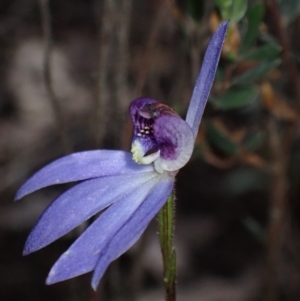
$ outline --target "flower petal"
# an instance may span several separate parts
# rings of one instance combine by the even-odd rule
[[[160,155],[160,151],[158,142],[155,137],[154,128],[156,123],[158,119],[165,116],[181,118],[173,109],[168,106],[153,99],[147,98],[138,98],[131,103],[130,108],[130,114],[132,121],[134,125],[134,132],[131,151],[133,154],[133,160],[140,164],[149,164],[155,161]],[[159,173],[163,173],[160,169]],[[156,125],[156,129],[161,130],[157,127]],[[172,145],[169,146],[173,149]]]
[[[144,112],[144,107],[148,105],[154,104],[158,101],[154,100],[155,99],[141,97],[137,99],[132,102],[129,108],[129,113],[131,118],[134,125],[134,127],[141,122],[140,117],[147,118],[145,119],[150,119],[151,117],[148,112]],[[143,124],[146,125],[148,124]]]
[[[183,120],[179,117],[175,116],[160,116],[156,121],[153,126],[154,134],[160,150],[160,155],[154,162],[154,166],[156,171],[160,173],[164,171],[175,171],[180,169],[187,163],[191,156],[193,151],[194,145],[194,137],[191,129],[189,125]]]
[[[186,122],[189,124],[193,131],[195,138],[197,134],[199,125],[201,120],[206,103],[210,92],[219,60],[222,48],[225,38],[229,21],[225,21],[219,26],[217,30],[212,37],[206,50],[202,66],[194,88],[194,89],[186,117]]]
[[[83,182],[70,189],[57,198],[44,212],[27,239],[24,249],[23,254],[26,255],[44,247],[70,231],[92,216],[131,192],[138,187],[156,176],[156,172],[149,172],[141,175],[139,174],[98,178]]]
[[[102,250],[113,237],[126,222],[143,201],[150,191],[160,179],[161,177],[157,176],[142,185],[134,191],[126,195],[107,209],[73,244],[59,259],[52,268],[47,279],[47,284],[51,284],[71,278],[88,272],[94,269],[96,265]]]
[[[61,184],[76,181],[84,180],[98,177],[107,176],[131,174],[141,173],[153,171],[153,166],[149,165],[145,166],[140,166],[133,161],[131,157],[131,153],[122,151],[102,150],[97,150],[93,151],[89,151],[76,153],[66,156],[55,161],[43,168],[31,177],[28,181],[23,184],[17,193],[15,199],[18,200],[28,194],[45,187],[52,185]]]
[[[116,234],[108,244],[106,248],[102,250],[101,254],[93,275],[92,282],[92,286],[96,291],[98,284],[109,264],[129,249],[139,238],[142,234],[149,223],[162,207],[171,193],[174,183],[174,178],[164,177],[151,191],[147,197],[143,202]]]
[[[159,157],[160,153],[159,149],[158,149],[156,144],[151,137],[144,137],[134,136],[133,139],[132,145],[131,147],[132,157],[135,162],[139,164],[151,164],[158,157]]]

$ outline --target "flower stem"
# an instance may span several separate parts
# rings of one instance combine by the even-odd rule
[[[174,247],[173,239],[174,233],[174,197],[174,192],[168,199],[166,203],[160,211],[158,215],[159,227],[159,232],[160,244],[162,253],[164,272],[164,284],[166,296],[166,301],[176,301],[176,255]]]

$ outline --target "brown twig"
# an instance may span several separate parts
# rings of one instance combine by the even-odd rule
[[[49,8],[49,0],[39,0],[42,24],[43,33],[45,45],[44,61],[43,64],[44,65],[43,70],[45,85],[48,96],[54,111],[59,130],[59,134],[62,145],[66,154],[71,152],[71,147],[67,138],[67,130],[64,121],[64,116],[60,106],[59,101],[55,93],[53,86],[52,78],[51,59],[52,38],[51,21],[51,14]]]
[[[141,58],[139,71],[137,77],[137,83],[133,94],[135,98],[142,95],[146,80],[149,70],[155,47],[159,32],[169,8],[170,5],[169,0],[162,0],[160,6],[157,11],[157,14],[154,19],[152,28],[147,41],[145,50],[144,54]],[[123,149],[130,149],[130,141],[131,137],[128,133],[132,133],[132,124],[128,117],[125,125],[123,133],[122,146]]]
[[[278,263],[282,246],[286,220],[287,212],[288,182],[287,176],[288,160],[292,144],[295,136],[296,130],[295,124],[290,125],[287,129],[284,138],[279,133],[279,129],[277,128],[275,119],[271,116],[269,122],[269,126],[270,148],[272,156],[271,167],[271,184],[270,207],[270,217],[268,226],[266,264],[266,301],[275,301],[279,298],[278,281]],[[296,63],[293,58],[289,42],[288,37],[283,27],[278,2],[275,0],[265,0],[266,9],[272,20],[276,35],[282,47],[282,55],[283,63],[287,72],[290,84],[294,92],[296,99],[295,107],[300,111],[300,100],[299,77]]]
[[[278,263],[281,249],[283,242],[283,237],[285,225],[288,186],[287,171],[288,158],[287,154],[283,152],[282,143],[282,138],[279,133],[275,118],[270,116],[268,127],[270,141],[271,159],[271,190],[270,201],[269,222],[267,234],[266,283],[266,301],[274,301],[278,299]]]
[[[95,112],[92,125],[93,135],[95,142],[95,146],[99,147],[106,133],[112,134],[111,140],[114,140],[114,146],[119,147],[119,138],[120,128],[122,128],[124,123],[125,108],[127,109],[129,103],[128,90],[128,82],[129,48],[129,38],[131,14],[132,4],[132,0],[117,1],[115,0],[105,0],[100,8],[98,0],[96,3],[97,20],[99,36],[99,59],[97,76],[96,95]]]
[[[128,87],[129,65],[130,58],[129,51],[130,22],[131,18],[132,4],[132,0],[124,0],[118,3],[118,19],[116,32],[117,42],[118,43],[117,60],[115,60],[114,79],[115,77],[115,105],[113,115],[117,121],[117,123],[114,123],[116,140],[116,147],[123,147],[124,135],[120,143],[120,129],[124,128],[124,125],[126,121],[126,117],[128,116],[128,107],[131,100],[131,96]]]
[[[142,93],[145,83],[153,55],[159,31],[165,19],[167,12],[168,14],[170,4],[169,1],[161,1],[161,4],[157,11],[157,14],[154,20],[151,32],[147,41],[145,52],[141,59],[141,66],[139,70],[139,73],[137,77],[137,83],[134,95],[140,96]]]
[[[277,0],[265,0],[266,9],[269,13],[272,19],[275,30],[275,33],[282,47],[282,56],[285,67],[288,74],[289,80],[294,90],[295,94],[297,98],[297,105],[299,110],[300,105],[299,103],[300,99],[299,76],[296,63],[293,57],[288,38],[288,36],[283,27],[281,18],[280,13],[278,2]]]
[[[112,16],[114,11],[115,11],[114,6],[115,5],[114,0],[104,0],[101,8],[99,1],[96,1],[96,5],[95,5],[97,24],[99,35],[98,41],[99,43],[99,57],[97,75],[95,108],[94,115],[92,119],[92,129],[95,147],[100,147],[105,134],[105,130],[108,120],[108,112],[107,108],[108,96],[107,82],[108,68],[109,48],[109,44],[110,36],[112,32],[113,28]]]
[[[119,21],[117,33],[118,45],[118,59],[116,60],[117,64],[116,71],[116,82],[118,107],[124,111],[128,106],[128,101],[126,98],[124,102],[124,97],[127,97],[128,93],[128,89],[127,82],[128,78],[129,58],[129,41],[130,25],[132,5],[132,0],[124,0],[119,3]]]

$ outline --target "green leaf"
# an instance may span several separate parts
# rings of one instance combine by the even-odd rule
[[[211,102],[217,109],[225,110],[240,109],[250,105],[257,99],[259,92],[259,90],[254,86],[246,86],[248,87],[242,86],[234,86],[229,89],[224,95],[217,99],[212,99]]]
[[[246,139],[244,142],[244,146],[249,152],[253,152],[257,150],[263,143],[265,139],[265,136],[263,132],[257,132],[252,135],[246,138]]]
[[[248,10],[246,15],[247,17],[248,23],[248,27],[241,46],[240,52],[242,53],[248,49],[253,43],[257,36],[259,31],[259,27],[262,21],[263,16],[264,12],[264,9],[262,4],[256,4],[251,6]]]
[[[256,67],[248,71],[237,77],[233,80],[233,84],[247,84],[252,83],[257,80],[267,75],[268,73],[276,68],[281,64],[281,61],[282,60],[278,59],[270,62],[264,62],[260,64]]]
[[[247,10],[248,3],[244,0],[214,0],[215,4],[218,8],[222,17],[222,19],[229,19],[233,22],[237,22],[241,20],[244,16]]]
[[[239,151],[239,146],[226,135],[219,130],[212,122],[207,121],[205,124],[205,129],[207,138],[210,144],[218,150],[222,152],[227,155],[237,155]]]
[[[274,43],[270,43],[270,44],[265,45],[258,48],[252,51],[248,52],[243,55],[239,56],[239,60],[272,60],[278,57],[282,49],[283,48],[279,45]]]
[[[217,6],[219,10],[222,17],[222,19],[229,19],[230,9],[230,8],[232,4],[232,0],[214,0],[215,5]]]
[[[232,9],[230,18],[233,22],[237,22],[241,20],[244,16],[247,10],[248,5],[248,1],[242,0],[233,0],[232,3]]]

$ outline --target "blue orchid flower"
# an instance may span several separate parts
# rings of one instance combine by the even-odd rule
[[[109,264],[129,249],[140,237],[149,223],[162,207],[172,192],[176,174],[188,161],[192,154],[198,129],[213,81],[226,33],[228,22],[223,22],[213,36],[206,51],[202,67],[193,92],[185,121],[171,108],[150,98],[140,98],[132,102],[130,109],[130,115],[134,125],[134,133],[131,152],[108,150],[98,150],[75,153],[56,160],[39,171],[28,180],[17,192],[16,199],[20,199],[26,195],[47,186],[78,181],[82,181],[59,196],[44,212],[28,237],[24,249],[24,255],[41,249],[67,233],[102,210],[106,209],[80,236],[58,260],[52,268],[47,279],[46,283],[51,284],[93,271],[92,286],[95,290]]]

